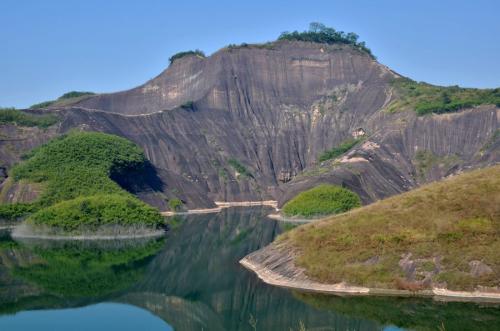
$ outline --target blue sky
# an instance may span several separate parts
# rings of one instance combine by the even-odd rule
[[[209,54],[230,43],[261,42],[275,39],[284,30],[305,30],[310,22],[317,21],[347,32],[354,31],[366,42],[380,62],[411,78],[437,84],[473,87],[500,87],[500,1],[490,0],[462,1],[458,0],[408,1],[399,0],[287,1],[258,0],[248,1],[197,1],[55,0],[34,1],[22,0],[0,0],[0,106],[26,107],[34,103],[55,98],[70,90],[85,90],[97,92],[110,92],[131,88],[155,76],[168,66],[168,57],[179,51],[198,48]]]

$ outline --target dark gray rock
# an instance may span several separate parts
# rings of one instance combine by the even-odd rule
[[[469,261],[470,273],[473,277],[479,277],[493,273],[493,269],[481,261],[477,260]]]
[[[93,96],[69,107],[49,110],[60,114],[61,122],[46,132],[31,136],[26,142],[7,145],[0,141],[0,156],[7,158],[6,167],[19,160],[19,155],[51,137],[74,128],[107,132],[125,137],[140,145],[153,166],[161,183],[133,190],[139,197],[162,208],[169,197],[175,196],[184,200],[189,208],[214,206],[213,201],[279,200],[281,205],[299,192],[321,183],[330,183],[344,186],[359,194],[363,202],[367,203],[406,191],[424,183],[470,169],[498,163],[500,159],[500,143],[492,138],[500,126],[500,109],[493,106],[483,106],[454,114],[418,117],[412,112],[387,113],[382,109],[395,97],[390,83],[398,75],[365,54],[348,46],[283,41],[267,47],[252,46],[238,49],[222,49],[206,59],[191,56],[179,59],[157,77],[143,85],[128,91]],[[366,142],[357,146],[343,158],[318,164],[320,154],[354,135],[364,134]],[[236,160],[247,169],[247,175],[239,175],[229,160]],[[14,140],[19,135],[2,125],[0,131]],[[417,153],[430,155],[428,164],[419,164]]]

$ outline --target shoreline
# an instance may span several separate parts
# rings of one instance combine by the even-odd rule
[[[263,206],[268,206],[277,209],[277,200],[265,200],[261,201],[253,201],[231,202],[216,201],[214,202],[218,207],[210,208],[190,209],[186,211],[179,212],[171,211],[166,211],[160,212],[162,216],[187,215],[194,214],[199,214],[216,213],[220,212],[224,209],[232,207],[240,207]]]
[[[14,239],[30,239],[53,240],[57,241],[62,240],[92,241],[96,240],[116,240],[133,239],[156,238],[160,237],[165,235],[165,231],[161,230],[153,231],[147,233],[139,234],[115,235],[74,235],[70,236],[58,235],[30,234],[16,233],[15,228],[9,235]]]
[[[279,259],[268,258],[264,263],[257,262],[252,259],[259,250],[248,255],[239,261],[242,266],[248,270],[256,274],[260,280],[269,285],[305,292],[331,295],[346,296],[389,296],[412,297],[427,297],[442,301],[483,302],[500,303],[500,292],[466,291],[454,291],[443,288],[434,288],[426,290],[416,291],[365,287],[361,286],[352,286],[344,283],[330,284],[322,283],[311,280],[305,277],[303,270],[296,268],[290,268],[289,264],[286,271],[291,275],[286,275],[271,269],[266,264],[270,265],[274,268],[280,270]],[[287,264],[291,263],[293,259],[291,255],[286,256]]]
[[[280,213],[272,213],[267,215],[267,218],[277,221],[284,222],[302,224],[310,223],[319,221],[324,219],[324,217],[322,218],[315,218],[311,219],[299,218],[288,217],[284,216]]]

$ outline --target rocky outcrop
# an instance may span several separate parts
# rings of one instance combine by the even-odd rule
[[[473,291],[460,291],[448,290],[445,283],[441,284],[433,280],[441,271],[440,257],[429,259],[412,259],[412,253],[403,254],[399,262],[400,271],[405,277],[396,279],[395,284],[397,288],[373,288],[342,282],[333,284],[320,282],[307,276],[306,270],[295,265],[296,252],[292,249],[275,242],[240,259],[240,264],[252,271],[263,281],[268,284],[280,287],[315,293],[350,295],[358,296],[365,295],[417,296],[433,297],[440,300],[455,301],[475,301],[500,302],[500,290],[496,287],[488,287],[480,286]],[[471,274],[478,277],[490,274],[493,270],[480,261],[472,261],[468,264],[471,268]],[[369,264],[376,264],[375,259],[369,259]]]
[[[207,58],[189,56],[178,59],[157,77],[136,88],[122,92],[92,96],[67,107],[50,109],[60,115],[61,122],[20,149],[47,141],[46,137],[62,133],[74,128],[102,131],[123,136],[143,147],[161,182],[134,192],[144,200],[165,209],[168,198],[178,197],[190,208],[214,207],[213,201],[279,200],[281,205],[298,192],[324,182],[342,185],[356,191],[366,203],[405,191],[421,184],[468,169],[496,163],[500,160],[500,143],[494,134],[500,127],[499,109],[493,106],[484,106],[454,114],[417,117],[412,111],[389,113],[383,108],[396,97],[391,82],[399,76],[364,53],[345,45],[328,45],[300,42],[281,41],[269,44],[223,49]],[[353,136],[365,139],[365,143],[358,146],[340,159],[318,163],[319,154]],[[10,155],[3,143],[0,147],[0,155],[9,154],[7,167],[20,157]],[[10,139],[17,139],[17,135],[2,127]]]

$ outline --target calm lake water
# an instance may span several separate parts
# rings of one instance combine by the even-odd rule
[[[199,330],[454,330],[500,330],[500,309],[499,305],[437,302],[429,299],[372,297],[340,297],[311,295],[268,286],[238,264],[240,258],[272,241],[275,236],[287,229],[286,225],[264,218],[270,210],[263,208],[230,208],[218,214],[200,215],[171,219],[171,229],[163,239],[149,241],[79,242],[13,241],[6,230],[0,234],[0,330]]]

